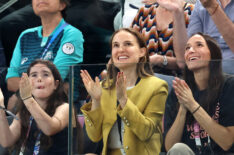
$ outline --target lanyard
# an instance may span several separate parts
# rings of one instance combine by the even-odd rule
[[[202,148],[200,136],[200,127],[198,123],[199,122],[195,122],[193,127],[194,129],[195,139],[195,143],[197,148],[199,152],[199,154],[203,154],[202,153],[201,147]]]
[[[33,155],[38,155],[39,153],[40,148],[40,144],[41,130],[37,136],[34,148]]]
[[[28,130],[26,136],[26,138],[21,148],[20,153],[19,155],[23,155],[23,154],[25,150],[26,140],[28,139],[32,124],[33,120],[33,118],[34,117],[30,116],[30,120]],[[38,155],[39,153],[40,148],[40,144],[41,130],[37,136],[36,141],[34,146],[33,155]]]
[[[199,126],[198,122],[195,122],[193,126],[194,130],[195,138],[195,143],[197,148],[199,152],[199,154],[202,154],[202,146],[200,136],[200,124]],[[213,153],[213,151],[211,147],[211,143],[209,135],[207,136],[208,140],[208,147],[210,148],[212,155]]]
[[[196,123],[195,121],[194,126],[195,140],[196,146],[201,147],[201,143],[200,134],[200,127],[197,121]]]
[[[49,42],[45,48],[41,57],[42,60],[45,56],[49,48],[53,42],[60,33],[68,24],[66,22],[58,28],[54,33],[52,37]]]

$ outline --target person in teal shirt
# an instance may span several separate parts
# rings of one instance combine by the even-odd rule
[[[68,78],[69,66],[73,65],[77,65],[83,61],[83,43],[84,41],[82,33],[76,28],[66,23],[63,17],[65,16],[65,9],[69,4],[69,0],[59,0],[49,1],[45,3],[34,0],[32,2],[33,9],[35,14],[40,17],[42,25],[38,27],[28,29],[22,32],[19,38],[15,47],[6,78],[7,82],[7,86],[9,91],[16,92],[19,87],[19,80],[22,73],[26,71],[30,63],[36,59],[42,59],[51,61],[55,64],[64,80],[67,81]],[[79,90],[75,89],[74,98],[78,98],[78,91]],[[9,109],[13,108],[12,104],[15,103],[8,102],[8,107]],[[74,81],[78,84],[78,75]]]

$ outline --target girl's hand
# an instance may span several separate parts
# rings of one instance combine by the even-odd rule
[[[19,86],[20,96],[22,100],[29,98],[32,96],[32,89],[29,79],[28,75],[25,73],[23,73],[21,78],[20,81]]]
[[[98,77],[95,77],[95,81],[93,81],[87,70],[81,70],[81,74],[80,74],[85,87],[87,91],[91,97],[94,104],[96,103],[100,103],[100,101],[102,93],[102,89],[100,83],[100,81]]]
[[[126,86],[126,76],[124,76],[123,72],[118,72],[117,77],[116,85],[117,95],[117,99],[119,102],[122,109],[125,105],[127,101],[127,97]]]
[[[178,99],[178,101],[181,105],[185,107],[189,110],[190,110],[191,112],[194,107],[196,103],[195,99],[194,98],[191,90],[185,81],[178,78],[175,78],[175,80],[173,80],[173,87],[175,91],[175,93]]]

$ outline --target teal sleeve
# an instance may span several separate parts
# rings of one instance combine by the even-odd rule
[[[68,25],[64,31],[64,35],[61,41],[60,47],[54,60],[54,63],[58,69],[63,79],[64,79],[67,77],[69,69],[69,66],[76,65],[79,63],[83,62],[83,43],[84,41],[82,33],[77,29],[69,25]],[[66,48],[66,45],[68,45],[72,48],[70,49]],[[74,48],[74,50],[71,49]]]
[[[9,78],[16,77],[20,77],[18,70],[19,66],[20,68],[21,61],[21,57],[20,42],[21,38],[24,34],[25,33],[21,33],[21,34],[17,41],[13,54],[10,64],[10,68],[9,66],[8,71],[6,77],[6,81]]]

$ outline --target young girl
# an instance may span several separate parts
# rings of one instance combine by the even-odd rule
[[[69,120],[69,106],[67,102],[66,103],[67,98],[64,92],[63,83],[62,79],[58,71],[53,63],[49,61],[41,60],[35,60],[29,67],[27,73],[23,73],[19,86],[20,98],[18,98],[17,105],[19,105],[19,110],[17,114],[19,120],[14,119],[11,125],[9,127],[6,117],[5,113],[1,108],[0,113],[0,144],[4,147],[8,147],[13,146],[17,153],[26,154],[46,155],[53,154],[67,154],[68,150],[68,144],[67,137],[68,133],[67,128]],[[4,106],[3,102],[4,98],[0,91],[0,104],[3,108]]]

